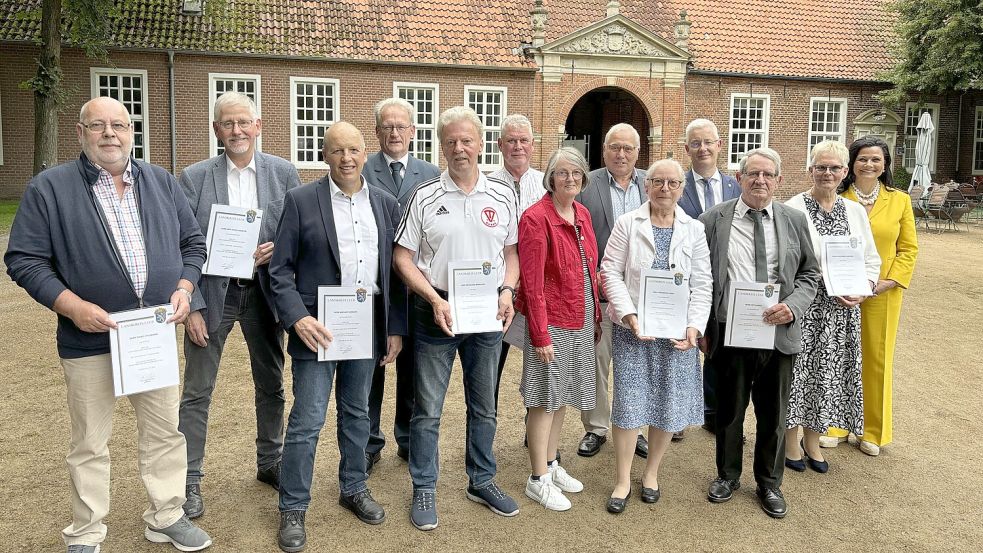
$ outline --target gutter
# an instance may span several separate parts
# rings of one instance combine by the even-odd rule
[[[177,153],[176,132],[175,85],[174,62],[174,50],[167,50],[168,63],[169,95],[170,140],[171,144],[171,174],[177,176],[177,163],[176,159]]]
[[[889,86],[892,84],[886,81],[824,77],[789,76],[785,75],[732,72],[690,69],[687,74],[694,75],[724,77],[730,77],[750,79],[768,79],[790,81],[816,82],[861,85],[880,85]]]

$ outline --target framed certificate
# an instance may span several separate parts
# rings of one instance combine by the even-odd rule
[[[498,271],[490,260],[476,260],[474,261],[457,261],[448,263],[449,284],[448,288],[449,300],[452,316],[452,332],[460,334],[503,331],[503,322],[497,319],[498,309]]]
[[[179,380],[178,356],[175,324],[166,320],[174,314],[171,305],[161,305],[134,310],[112,313],[111,317],[118,327],[110,330],[110,337],[114,392],[117,397],[178,385]]]
[[[372,293],[364,287],[354,286],[319,286],[317,295],[318,321],[331,332],[333,339],[328,348],[318,347],[318,361],[327,361],[369,359],[374,357],[373,350],[374,314]]]
[[[685,339],[686,333],[689,297],[689,276],[678,271],[642,269],[640,277],[639,304],[637,308],[641,335],[648,337],[674,339]]]
[[[726,330],[724,346],[745,348],[774,350],[776,326],[764,323],[763,311],[778,304],[780,284],[748,282],[731,282],[728,295]]]
[[[252,209],[223,205],[213,205],[210,214],[206,241],[207,245],[207,257],[202,270],[202,274],[239,278],[252,278],[254,270],[253,254],[257,246],[262,223],[263,211],[258,209]]]
[[[872,292],[871,287],[866,275],[866,269],[864,257],[864,244],[862,238],[855,236],[821,236],[821,260],[823,281],[827,294],[831,296],[870,296]]]

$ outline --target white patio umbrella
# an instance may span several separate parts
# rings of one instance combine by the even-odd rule
[[[932,134],[935,128],[931,116],[929,112],[923,112],[916,127],[917,131],[917,139],[915,149],[915,166],[908,192],[917,184],[923,187],[923,196],[927,196],[929,192],[928,188],[931,183],[931,173],[929,167],[931,155]]]

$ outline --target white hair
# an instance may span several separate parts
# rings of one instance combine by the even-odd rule
[[[479,139],[483,141],[484,129],[482,122],[473,109],[463,106],[454,106],[441,113],[437,122],[437,134],[439,139],[443,141],[443,130],[447,125],[464,121],[470,122],[475,128]]]
[[[708,119],[702,118],[698,118],[689,123],[686,128],[685,135],[688,140],[692,133],[694,131],[698,129],[708,129],[712,130],[714,136],[718,141],[720,137],[718,129],[715,123]]]
[[[227,107],[242,107],[248,109],[252,118],[257,120],[259,117],[255,102],[248,96],[242,93],[235,91],[227,91],[217,98],[214,105],[213,116],[214,121],[219,122],[222,112]]]
[[[394,97],[384,99],[377,103],[374,108],[374,113],[376,124],[376,126],[381,126],[382,122],[381,119],[383,110],[388,107],[397,107],[403,109],[406,113],[411,124],[415,124],[416,118],[416,111],[413,105],[401,98]]]
[[[502,121],[501,128],[504,134],[505,129],[509,128],[525,130],[532,134],[533,134],[533,128],[530,120],[525,115],[519,114],[512,114],[505,117]]]
[[[637,130],[632,126],[626,123],[619,123],[612,126],[605,135],[604,144],[606,145],[610,143],[610,140],[613,134],[623,131],[628,131],[633,137],[635,147],[640,149],[640,136]]]

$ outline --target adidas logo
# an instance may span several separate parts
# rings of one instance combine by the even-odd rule
[[[438,209],[436,213],[436,215],[444,215],[449,214],[449,212],[442,204]]]

